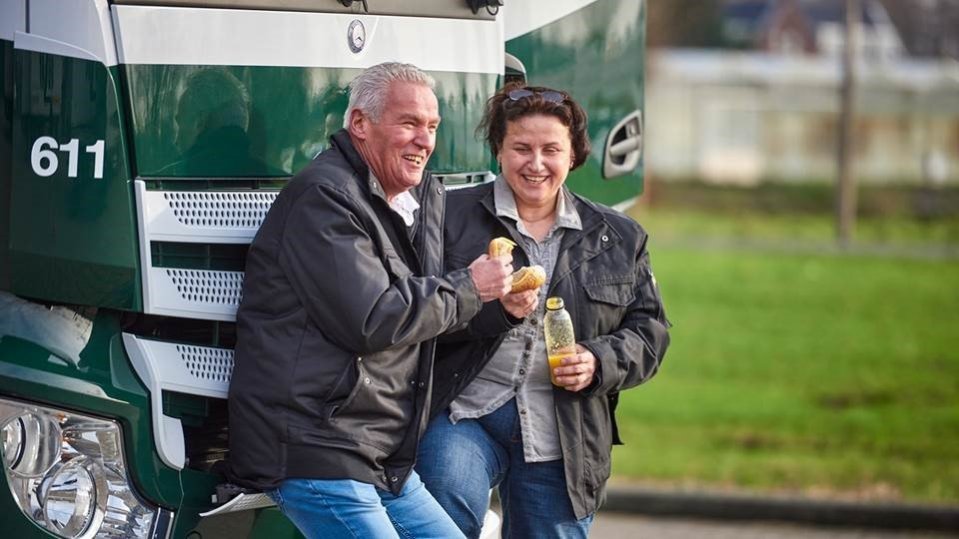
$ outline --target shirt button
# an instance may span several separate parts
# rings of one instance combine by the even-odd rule
[[[526,413],[527,413],[525,409],[524,409],[520,411],[521,416],[522,415],[526,415]]]
[[[398,481],[398,477],[394,476],[390,478],[390,480],[391,482],[396,483]]]
[[[601,239],[603,242],[607,242],[609,239],[607,235],[603,235],[601,238]]]
[[[425,382],[419,382],[419,384],[418,384],[420,388],[424,388],[425,386]]]
[[[363,358],[361,357],[357,357],[357,362],[362,362]]]
[[[526,371],[525,369],[520,369],[518,374],[525,375]]]
[[[369,384],[371,384],[371,379],[369,377],[365,377],[364,379],[364,383],[368,385]]]

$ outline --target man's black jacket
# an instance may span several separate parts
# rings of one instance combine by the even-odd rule
[[[331,138],[332,147],[319,155],[284,188],[269,211],[250,248],[237,321],[235,364],[229,393],[230,435],[230,479],[241,485],[261,489],[276,488],[285,477],[355,479],[398,493],[412,468],[419,439],[425,427],[430,397],[435,336],[466,323],[482,306],[467,269],[443,272],[442,229],[445,199],[443,187],[427,173],[413,193],[421,205],[412,231],[389,208],[382,190],[353,146],[347,133],[341,130]]]

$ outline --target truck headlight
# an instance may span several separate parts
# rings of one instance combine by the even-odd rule
[[[98,537],[122,538],[148,537],[157,514],[157,508],[147,505],[136,496],[127,478],[120,427],[116,422],[87,416],[68,411],[0,399],[0,431],[4,472],[14,498],[25,515],[51,532],[67,539]]]

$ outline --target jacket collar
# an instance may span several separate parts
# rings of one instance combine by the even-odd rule
[[[330,136],[331,145],[341,153],[355,173],[358,178],[367,179],[372,179],[369,168],[356,149],[348,132],[346,129],[340,129]]]
[[[344,127],[330,136],[331,145],[337,149],[345,159],[354,172],[360,187],[367,196],[379,198],[388,205],[385,192],[367,164],[356,149],[348,132]],[[425,172],[420,184],[407,192],[421,205],[423,198],[423,192],[429,182],[430,174]]]
[[[566,186],[563,186],[561,193],[565,197],[567,204],[571,203],[572,207],[579,216],[581,226],[579,230],[568,230],[564,235],[563,246],[568,245],[566,237],[580,237],[584,234],[591,232],[594,228],[605,223],[605,219],[601,212],[596,209],[593,204],[578,196],[571,193]],[[490,183],[487,192],[479,202],[489,213],[498,218],[493,183]]]
[[[505,217],[519,222],[520,218],[513,193],[504,177],[500,175],[494,180],[493,197],[496,216]],[[564,188],[560,192],[557,201],[555,227],[582,230],[581,219],[572,201],[572,194]]]

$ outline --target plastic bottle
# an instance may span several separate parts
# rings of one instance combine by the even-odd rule
[[[559,297],[549,297],[546,304],[547,310],[544,319],[544,328],[546,347],[550,371],[550,378],[553,385],[558,385],[553,370],[561,365],[561,359],[576,353],[574,331],[571,317],[565,309],[563,300]]]

